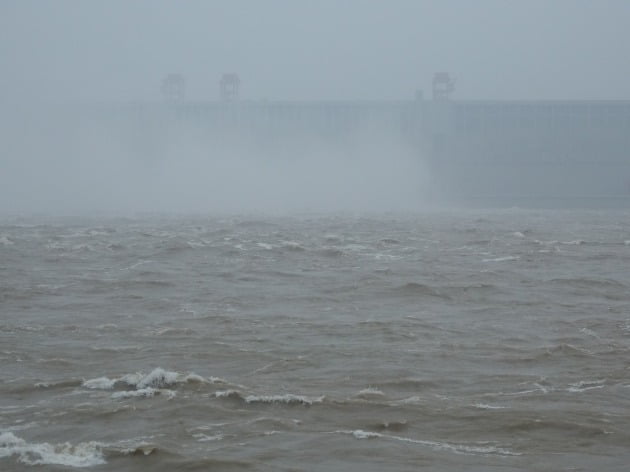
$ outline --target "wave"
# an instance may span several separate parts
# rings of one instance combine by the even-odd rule
[[[473,405],[472,406],[479,409],[488,410],[495,410],[505,409],[509,408],[505,406],[500,406],[485,404],[481,403],[477,403]]]
[[[317,251],[318,254],[324,257],[335,258],[342,257],[346,254],[343,251],[337,248],[331,247],[325,247]]]
[[[299,252],[303,252],[307,249],[300,243],[296,241],[282,241],[282,248],[289,251]]]
[[[456,300],[465,297],[483,297],[492,295],[500,292],[499,288],[491,284],[479,284],[461,285],[443,286],[437,287],[415,282],[411,282],[404,285],[393,288],[392,291],[396,294],[407,296],[423,296],[436,298],[444,300]]]
[[[15,243],[8,237],[3,235],[1,236],[0,237],[0,245],[7,246],[14,245]]]
[[[569,343],[561,343],[550,346],[546,346],[538,347],[527,350],[520,350],[514,355],[505,356],[501,359],[509,364],[530,363],[536,363],[554,359],[569,358],[578,358],[592,357],[595,355],[593,352]]]
[[[616,289],[623,290],[627,288],[627,286],[621,282],[611,279],[578,278],[556,278],[548,281],[548,283],[556,285],[563,285],[580,289]]]
[[[73,445],[69,443],[51,444],[46,442],[40,443],[30,443],[10,432],[2,432],[0,436],[0,458],[16,456],[18,461],[28,465],[57,465],[73,467],[87,467],[106,464],[103,452],[103,444],[98,442],[83,442]]]
[[[486,263],[493,262],[501,262],[516,261],[520,259],[520,256],[505,256],[501,257],[491,258],[482,259],[482,262]]]
[[[384,381],[380,384],[394,390],[413,391],[422,391],[434,389],[438,389],[441,385],[441,382],[426,379],[409,377],[404,377],[397,379]]]
[[[427,296],[439,298],[444,299],[450,299],[450,297],[437,289],[428,285],[423,284],[414,282],[411,282],[398,287],[393,289],[394,293],[410,296]]]
[[[218,391],[213,394],[215,398],[236,399],[248,404],[263,403],[276,404],[299,405],[310,406],[316,403],[322,403],[326,396],[310,397],[302,395],[291,394],[265,395],[245,395],[237,390],[225,390],[223,391]]]
[[[111,394],[113,399],[125,399],[137,397],[152,397],[158,395],[165,395],[169,398],[175,397],[176,393],[172,388],[182,385],[192,383],[202,384],[205,383],[225,383],[222,379],[213,377],[207,379],[194,373],[190,373],[184,374],[165,370],[161,368],[156,368],[148,374],[139,373],[127,374],[117,378],[101,377],[82,381],[81,385],[85,388],[96,390],[119,390]]]
[[[28,465],[52,465],[79,468],[97,466],[107,464],[107,459],[112,457],[129,456],[149,456],[158,452],[158,447],[142,438],[123,440],[110,444],[97,441],[82,442],[74,444],[68,442],[53,444],[46,442],[29,442],[9,431],[0,432],[0,458],[6,458],[15,457],[18,462]],[[160,451],[162,459],[167,451]]]
[[[385,393],[376,388],[372,387],[368,387],[359,391],[354,397],[364,399],[366,400],[385,397]]]
[[[359,430],[343,430],[339,431],[334,431],[334,433],[350,435],[357,439],[380,439],[393,440],[425,446],[435,450],[441,450],[458,454],[479,455],[519,456],[521,454],[510,450],[485,443],[477,445],[455,444],[437,441],[421,440],[369,431]]]
[[[309,397],[301,395],[287,394],[281,395],[265,395],[261,396],[253,395],[249,395],[244,398],[246,403],[275,403],[294,404],[311,405],[315,403],[322,403],[325,397],[326,396],[313,397]]]
[[[606,381],[604,380],[595,380],[591,381],[582,381],[570,384],[567,390],[572,393],[579,393],[591,390],[604,388]]]
[[[514,418],[511,423],[502,426],[501,429],[509,434],[520,433],[530,433],[540,435],[547,431],[552,432],[556,435],[560,434],[571,437],[578,438],[589,438],[611,434],[611,431],[592,423],[583,423],[562,419],[554,419],[548,416],[539,418]]]

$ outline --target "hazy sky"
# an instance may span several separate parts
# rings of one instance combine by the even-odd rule
[[[26,97],[37,99],[158,100],[161,79],[169,72],[180,72],[187,77],[189,99],[217,99],[221,73],[235,70],[242,79],[242,98],[263,99],[382,99],[411,97],[418,88],[428,93],[433,72],[445,70],[457,77],[457,98],[630,98],[628,51],[630,47],[630,0],[438,0],[230,0],[176,1],[0,0],[0,101]]]

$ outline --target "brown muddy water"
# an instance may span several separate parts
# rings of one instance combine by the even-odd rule
[[[126,471],[158,470],[381,471],[545,471],[549,470],[626,471],[630,458],[630,214],[626,211],[532,211],[514,210],[429,212],[417,215],[303,215],[276,217],[1,218],[0,223],[0,467],[1,471],[86,469]]]

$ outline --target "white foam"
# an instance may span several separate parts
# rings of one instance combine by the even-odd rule
[[[197,374],[193,373],[190,373],[185,376],[183,380],[188,383],[192,383],[196,382],[199,383],[203,383],[207,382],[207,380],[201,376]],[[222,380],[215,377],[212,377],[209,379],[210,383],[215,383],[215,381],[220,381]]]
[[[113,388],[117,380],[115,379],[111,379],[107,377],[100,377],[98,378],[90,379],[83,382],[82,386],[90,389],[108,390]]]
[[[211,436],[201,433],[196,433],[192,435],[195,437],[197,441],[202,442],[220,441],[224,438],[224,434],[219,434],[211,435]]]
[[[29,443],[9,432],[4,432],[0,434],[0,458],[6,457],[17,456],[19,462],[30,465],[58,465],[74,467],[87,467],[104,464],[106,463],[102,451],[102,444],[97,442],[85,442],[74,445],[67,443],[53,445],[48,443]]]
[[[111,379],[106,376],[97,378],[85,380],[82,385],[86,388],[104,390],[111,390],[118,384],[124,384],[139,390],[148,388],[161,389],[184,383],[204,383],[209,381],[204,378],[194,373],[181,374],[177,372],[167,371],[161,368],[156,368],[147,375],[140,372],[131,374],[126,374],[120,377]],[[222,379],[211,377],[209,383],[221,383]]]
[[[178,379],[180,375],[176,372],[166,371],[161,368],[156,368],[150,373],[141,379],[136,385],[137,389],[142,389],[148,387],[160,388],[173,385],[178,383]]]
[[[594,331],[590,329],[586,328],[583,328],[579,331],[589,336],[596,337],[594,338],[601,339],[599,335]]]
[[[149,387],[141,389],[135,390],[114,392],[111,396],[111,398],[116,399],[125,399],[135,397],[152,397],[159,394],[160,390]]]
[[[454,444],[435,441],[421,440],[398,436],[384,434],[361,430],[354,430],[350,431],[335,431],[335,433],[349,434],[358,439],[372,439],[379,438],[400,441],[425,446],[437,450],[444,450],[458,454],[489,455],[515,456],[520,455],[507,449],[489,445],[476,445]]]
[[[382,434],[374,432],[368,432],[361,430],[355,430],[350,433],[356,438],[359,439],[363,439],[378,438],[382,437]]]
[[[516,396],[525,395],[535,393],[540,393],[545,394],[550,393],[551,389],[545,386],[538,383],[534,383],[533,386],[537,388],[533,389],[530,389],[513,392],[499,392],[495,394],[485,394],[488,395]]]
[[[520,259],[520,257],[518,256],[504,256],[506,257],[502,257],[492,258],[482,259],[482,262],[486,263],[489,262],[498,262],[515,261]]]
[[[324,396],[312,398],[300,395],[288,394],[282,395],[262,395],[264,396],[250,395],[244,398],[247,403],[278,403],[311,405],[314,403],[320,403],[324,400]]]
[[[257,245],[258,246],[266,250],[272,250],[273,248],[273,246],[271,244],[259,242]]]
[[[372,387],[368,387],[359,391],[356,396],[359,397],[380,397],[385,396],[384,392],[376,388]]]
[[[575,383],[569,385],[568,391],[574,393],[579,393],[595,389],[600,389],[605,387],[605,380],[595,380],[593,381],[582,381]]]
[[[480,409],[494,410],[501,409],[505,409],[508,408],[504,406],[500,406],[490,405],[481,403],[477,403],[473,405],[473,406]]]
[[[514,236],[520,238],[524,238],[525,236],[522,232],[518,231],[512,233],[513,235]]]
[[[385,260],[393,261],[395,260],[399,260],[404,258],[405,257],[401,255],[397,255],[378,253],[374,253],[376,254],[373,254],[374,259],[378,261]]]
[[[549,393],[550,389],[547,387],[538,383],[534,383],[533,385],[538,388],[541,392],[545,394]]]
[[[226,398],[235,396],[240,397],[240,394],[237,390],[233,390],[229,389],[231,390],[217,391],[213,393],[215,394],[213,394],[215,398]]]

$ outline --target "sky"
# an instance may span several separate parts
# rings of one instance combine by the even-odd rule
[[[245,99],[294,100],[381,100],[410,98],[420,89],[429,97],[432,74],[445,70],[457,79],[455,99],[629,99],[630,2],[625,0],[388,0],[207,0],[203,1],[127,0],[0,0],[0,102],[23,101],[110,101],[159,100],[161,79],[173,71],[186,76],[188,100],[217,100],[219,93],[218,83],[223,72],[237,72],[241,79],[241,97]]]

